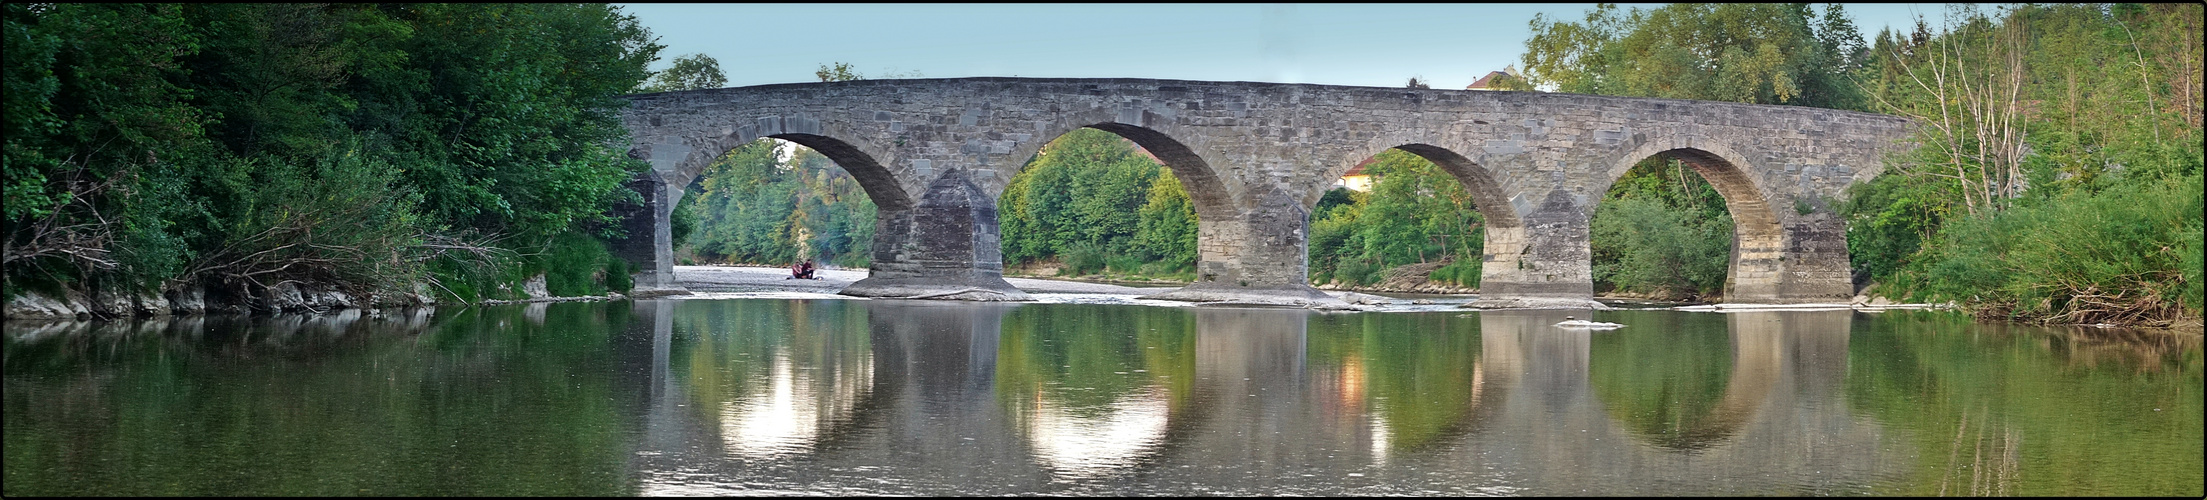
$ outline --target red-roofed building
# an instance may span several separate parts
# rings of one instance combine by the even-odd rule
[[[1350,170],[1334,183],[1334,188],[1346,188],[1353,191],[1368,192],[1372,189],[1374,179],[1366,171],[1365,167],[1376,160],[1376,157],[1365,159]]]
[[[1465,88],[1468,90],[1497,90],[1494,86],[1498,78],[1505,77],[1520,77],[1512,64],[1501,71],[1493,71],[1478,79],[1470,85]]]

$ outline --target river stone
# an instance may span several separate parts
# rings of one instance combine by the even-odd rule
[[[168,289],[165,294],[174,313],[179,314],[200,314],[206,311],[205,294],[204,289],[198,286],[187,285]]]
[[[301,290],[293,283],[286,282],[265,289],[260,306],[268,310],[277,311],[293,310],[303,308],[308,304]]]
[[[348,294],[338,289],[315,286],[306,288],[305,293],[308,306],[317,309],[347,309],[355,307],[353,298]]]
[[[127,318],[134,315],[136,307],[132,300],[131,294],[125,291],[110,287],[103,287],[94,291],[89,305],[92,313],[104,318]]]
[[[390,289],[383,289],[370,294],[364,301],[365,307],[374,308],[387,308],[414,305],[413,296],[407,292]]]
[[[1354,292],[1339,292],[1338,298],[1347,303],[1361,305],[1379,305],[1388,303],[1388,299],[1384,297],[1373,295]]]
[[[25,291],[20,294],[7,300],[5,308],[6,319],[35,320],[75,319],[84,311],[84,305],[71,303],[67,298],[55,298],[41,292],[33,291]]]
[[[148,292],[142,292],[132,296],[137,308],[137,313],[146,316],[166,316],[172,314],[172,306],[166,297],[162,293]]]
[[[1511,297],[1491,298],[1483,297],[1459,306],[1459,308],[1500,310],[1513,309],[1573,309],[1614,310],[1614,308],[1591,299],[1585,299],[1566,297]]]
[[[551,296],[547,288],[546,275],[541,273],[532,277],[524,284],[523,289],[524,293],[531,299],[539,299],[546,298]]]

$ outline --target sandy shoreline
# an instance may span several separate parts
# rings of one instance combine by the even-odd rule
[[[787,268],[746,266],[675,266],[676,278],[680,285],[707,298],[732,294],[758,298],[815,298],[838,297],[834,294],[869,274],[863,270],[823,269],[816,272],[820,279],[806,280],[789,279]],[[1045,295],[1036,298],[1041,302],[1103,303],[1128,303],[1169,306],[1189,306],[1194,304],[1184,302],[1138,299],[1137,297],[1173,290],[1169,287],[1136,287],[1099,283],[1046,279],[1006,277],[1007,282],[1025,293]],[[1821,310],[1853,310],[1875,312],[1893,309],[1920,309],[1941,307],[1928,304],[1865,304],[1833,303],[1811,304],[1707,304],[1691,305],[1627,299],[1615,301],[1625,303],[1641,302],[1640,307],[1685,311],[1726,312]],[[1449,310],[1475,299],[1476,295],[1430,296],[1423,298],[1394,298],[1341,291],[1326,291],[1331,295],[1357,305],[1359,310]]]
[[[815,274],[821,279],[809,280],[788,279],[789,271],[785,268],[738,266],[674,266],[677,282],[695,292],[803,292],[832,294],[867,276],[869,272],[862,270],[820,269]],[[1022,291],[1030,293],[1061,293],[1135,295],[1146,295],[1169,290],[1172,288],[1152,288],[1057,280],[1007,277],[1005,281]]]

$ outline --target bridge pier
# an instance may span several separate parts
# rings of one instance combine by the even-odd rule
[[[1852,297],[1853,291],[1845,239],[1845,222],[1827,210],[1811,210],[1805,214],[1795,209],[1766,224],[1741,224],[1737,226],[1723,301],[1733,303],[1764,303],[1768,304],[1845,302]]]
[[[1846,231],[1845,221],[1828,208],[1819,208],[1811,213],[1787,218],[1784,224],[1784,243],[1782,261],[1784,265],[1783,282],[1776,297],[1769,301],[1773,303],[1814,303],[1847,302],[1854,294],[1851,273],[1851,264],[1845,239]]]
[[[612,244],[610,250],[614,257],[623,259],[637,266],[631,277],[633,284],[628,296],[639,298],[670,295],[689,295],[689,291],[677,282],[672,271],[672,242],[670,218],[675,200],[680,197],[680,188],[670,185],[657,169],[639,172],[628,182],[628,187],[636,191],[642,197],[642,205],[630,208],[632,212],[621,222],[628,238]]]
[[[1256,197],[1255,203],[1227,217],[1198,216],[1197,282],[1181,288],[1141,298],[1198,302],[1224,302],[1292,306],[1332,305],[1347,306],[1343,302],[1309,285],[1307,260],[1308,208],[1282,190],[1275,189]]]
[[[914,207],[878,207],[870,276],[840,291],[843,295],[886,298],[931,298],[988,301],[1022,301],[1030,298],[1003,279],[998,217],[994,199],[972,182],[966,169],[952,169],[933,181]]]
[[[1486,236],[1479,299],[1464,305],[1470,308],[1537,308],[1608,309],[1593,300],[1590,245],[1590,213],[1578,205],[1569,193],[1559,189],[1551,192],[1539,209],[1521,217],[1522,225],[1517,227],[1489,227]]]

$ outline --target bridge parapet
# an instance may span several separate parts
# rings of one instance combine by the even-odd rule
[[[1659,155],[1686,160],[1723,191],[1739,224],[1729,299],[1767,302],[1828,300],[1848,296],[1842,222],[1830,212],[1848,184],[1882,171],[1881,157],[1905,138],[1907,122],[1899,117],[1799,107],[1562,94],[1129,79],[961,78],[787,84],[636,95],[623,115],[634,140],[633,154],[650,162],[669,187],[669,207],[704,167],[728,149],[765,136],[785,139],[814,148],[851,172],[879,207],[882,227],[874,252],[879,282],[853,287],[852,294],[931,292],[980,287],[1014,297],[1002,282],[993,206],[1014,175],[1050,140],[1080,127],[1098,128],[1127,137],[1157,155],[1187,187],[1199,217],[1199,282],[1175,298],[1216,298],[1238,293],[1323,302],[1329,299],[1308,286],[1305,253],[1309,209],[1335,179],[1361,161],[1389,148],[1401,148],[1435,161],[1464,183],[1489,221],[1484,298],[1591,298],[1587,221],[1608,186],[1638,160]],[[951,175],[964,195],[927,202]],[[928,239],[961,231],[955,253]],[[915,215],[963,209],[960,220]]]

